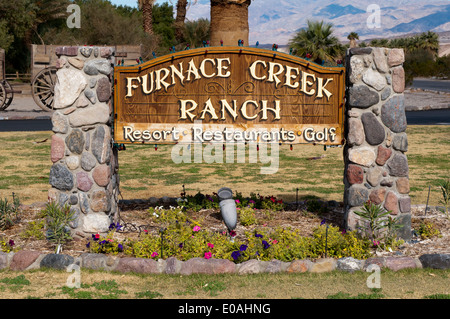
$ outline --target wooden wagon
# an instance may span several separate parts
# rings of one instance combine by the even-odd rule
[[[56,83],[56,61],[58,58],[55,52],[57,47],[62,45],[33,45],[31,49],[31,94],[36,104],[45,111],[49,111],[53,110],[54,100],[54,87]],[[0,49],[0,111],[5,109],[11,104],[14,93],[20,93],[20,91],[14,91],[11,86],[6,80],[5,75],[5,57],[4,50]],[[115,45],[115,54],[117,61],[123,61],[123,65],[129,65],[136,64],[136,60],[141,57],[142,45]]]
[[[13,99],[14,95],[14,93],[21,93],[21,91],[15,90],[14,91],[12,87],[10,84],[6,79],[5,66],[5,50],[0,48],[0,111],[5,110],[11,103]]]

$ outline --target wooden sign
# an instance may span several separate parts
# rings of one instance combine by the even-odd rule
[[[331,145],[340,145],[343,141],[344,87],[344,67],[324,67],[314,63],[285,53],[256,48],[236,47],[206,47],[178,52],[134,66],[115,66],[114,71],[114,105],[115,109],[114,136],[115,143],[150,143],[154,144],[190,142],[275,142],[291,144],[308,143]]]

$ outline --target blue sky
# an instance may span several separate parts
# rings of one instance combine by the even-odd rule
[[[136,7],[137,5],[137,0],[110,0],[110,2],[116,5],[127,5],[132,7]]]
[[[117,5],[127,5],[133,7],[137,7],[137,0],[110,0],[111,3]],[[156,3],[170,2],[171,1],[165,0],[157,0]],[[176,0],[172,0],[172,1],[175,5],[176,1]]]

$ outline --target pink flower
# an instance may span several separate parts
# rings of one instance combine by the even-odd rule
[[[239,204],[240,203],[239,199],[236,199],[235,202]]]
[[[207,252],[204,254],[204,258],[206,259],[210,259],[212,257],[212,253],[211,252]]]
[[[158,254],[157,252],[153,252],[151,256],[153,258],[159,255]]]
[[[213,247],[214,249],[214,244],[210,243],[207,243],[207,246],[212,249]]]
[[[193,229],[194,232],[200,231],[201,227],[200,229],[200,226],[194,226]]]

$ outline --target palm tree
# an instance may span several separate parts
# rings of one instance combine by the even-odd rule
[[[209,20],[204,18],[199,19],[194,21],[186,21],[184,29],[184,39],[190,46],[192,48],[200,47],[204,41],[209,40],[210,36],[210,24]]]
[[[422,33],[419,37],[419,46],[420,48],[430,52],[436,57],[438,55],[439,47],[439,37],[437,33],[430,31],[425,32],[427,33]]]
[[[143,16],[143,28],[145,32],[151,35],[153,35],[153,23],[152,10],[153,4],[155,0],[138,0],[138,4],[139,8],[142,12]]]
[[[178,42],[182,42],[184,39],[183,28],[184,30],[184,23],[186,15],[187,9],[188,0],[178,0],[177,2],[176,9],[175,30],[175,36]]]
[[[42,44],[45,44],[38,31],[40,26],[45,24],[59,19],[63,19],[67,17],[67,6],[71,3],[67,0],[43,0],[39,1],[33,1],[34,12],[31,14],[34,14],[34,18],[31,27],[26,31],[25,36],[25,42],[27,47],[31,47],[33,33],[37,35]]]
[[[251,4],[251,0],[210,0],[210,42],[212,46],[218,46],[222,44],[226,46],[235,46],[238,44],[238,40],[244,40],[245,45],[248,45],[249,35],[248,12],[248,8]]]
[[[290,40],[289,44],[290,48],[296,51],[296,55],[301,56],[305,56],[306,54],[310,54],[313,61],[320,64],[326,61],[332,61],[342,56],[344,50],[343,46],[339,41],[337,37],[332,35],[333,31],[331,23],[325,23],[322,21],[313,21],[307,20],[307,28],[302,29]]]
[[[184,37],[184,33],[185,23],[186,13],[190,5],[194,4],[198,1],[196,0],[178,0],[177,2],[176,9],[175,30],[175,36],[178,42],[182,42],[185,40]]]
[[[354,32],[352,32],[347,36],[347,39],[351,40],[350,41],[350,48],[354,48],[358,46],[356,40],[360,39],[359,38],[359,37],[358,33]]]

